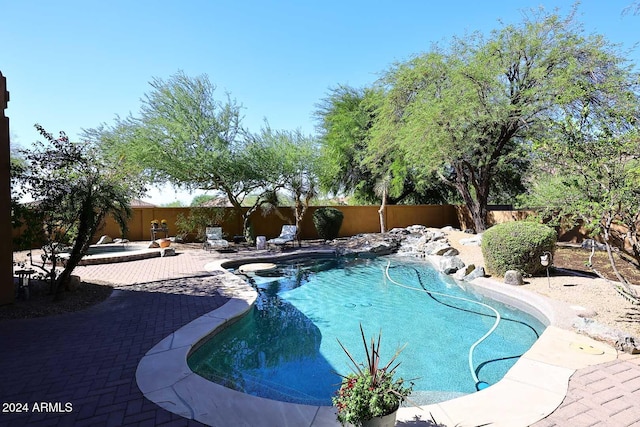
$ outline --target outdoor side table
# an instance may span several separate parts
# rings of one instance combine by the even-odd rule
[[[19,269],[14,272],[18,277],[18,284],[17,295],[18,297],[22,296],[25,300],[29,300],[29,286],[30,276],[36,272],[31,269]]]
[[[161,233],[165,234],[164,235],[164,238],[167,238],[169,234],[169,229],[166,227],[162,227],[164,228],[151,228],[151,233],[152,239],[153,241],[157,240],[157,235]]]

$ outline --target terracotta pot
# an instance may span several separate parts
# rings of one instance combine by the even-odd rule
[[[170,246],[171,242],[169,239],[163,239],[159,241],[160,248],[165,248]]]

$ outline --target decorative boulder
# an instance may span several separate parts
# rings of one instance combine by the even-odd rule
[[[170,247],[165,247],[161,249],[161,257],[171,256],[175,256],[176,254],[175,249]]]
[[[118,238],[114,239],[113,243],[120,244],[125,244],[131,242],[127,239],[123,238]]]
[[[430,232],[431,234],[431,240],[435,241],[440,240],[446,239],[446,236],[444,232],[437,230],[435,230]]]
[[[452,274],[465,266],[464,262],[456,256],[451,257],[441,257],[439,267],[440,271],[446,274]]]
[[[397,252],[400,245],[399,242],[392,241],[394,242],[383,242],[371,247],[368,252],[378,255],[389,255]]]
[[[464,280],[464,278],[468,275],[475,269],[475,265],[471,264],[461,268],[453,274],[454,279],[459,280]]]
[[[389,231],[387,231],[391,234],[399,234],[403,235],[410,234],[410,232],[408,229],[404,228],[394,228]]]
[[[618,340],[615,345],[616,349],[625,352],[629,354],[640,354],[640,343],[636,344],[634,338],[630,336],[627,336],[622,339]]]
[[[414,225],[406,227],[406,230],[410,232],[411,233],[421,233],[427,230],[427,227],[423,225]]]
[[[160,246],[158,242],[157,241],[153,241],[149,244],[148,248],[152,249],[159,248]]]
[[[113,241],[111,237],[107,235],[103,235],[98,241],[97,244],[105,244],[112,243]]]
[[[474,269],[471,273],[464,277],[463,281],[467,281],[469,282],[477,278],[481,277],[485,277],[486,275],[484,268],[480,266]]]
[[[450,232],[453,231],[458,231],[460,230],[451,226],[446,226],[441,228],[442,231]]]
[[[460,239],[460,241],[459,241],[462,245],[469,246],[481,246],[482,240],[482,234],[478,234],[473,237]]]
[[[516,286],[520,286],[524,284],[524,281],[522,275],[519,271],[515,270],[509,270],[505,272],[504,279],[504,283],[507,284]]]
[[[425,246],[430,243],[430,240],[428,236],[424,235],[422,235],[414,244],[415,251],[420,252],[425,252]]]
[[[459,251],[458,250],[454,248],[450,248],[450,249],[443,253],[442,252],[442,256],[448,257],[453,256],[459,255]]]
[[[433,241],[428,243],[424,247],[424,252],[429,255],[441,255],[452,247],[447,243],[439,241]]]
[[[591,249],[595,248],[597,250],[606,250],[606,245],[603,244],[598,242],[593,239],[586,239],[582,242],[581,246],[582,248]]]

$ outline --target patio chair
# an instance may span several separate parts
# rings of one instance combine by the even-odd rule
[[[267,243],[272,244],[278,246],[285,246],[289,242],[294,242],[296,237],[297,229],[296,225],[283,225],[280,235],[276,238],[268,240]]]
[[[207,227],[205,231],[206,236],[205,240],[203,244],[203,249],[211,250],[227,248],[229,244],[227,240],[223,239],[222,227]]]

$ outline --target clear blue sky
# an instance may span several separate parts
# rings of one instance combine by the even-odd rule
[[[475,31],[487,32],[500,26],[499,22],[516,23],[522,21],[522,12],[539,6],[567,13],[573,1],[518,0],[506,1],[431,1],[427,0],[365,1],[304,0],[292,1],[198,1],[130,0],[94,1],[0,0],[0,70],[6,78],[11,97],[7,114],[10,118],[13,145],[27,146],[39,137],[32,126],[38,122],[51,132],[65,131],[75,140],[83,128],[91,128],[138,111],[141,97],[150,89],[148,82],[154,77],[167,78],[181,69],[188,75],[206,74],[217,85],[221,98],[227,92],[244,106],[244,126],[257,133],[265,117],[275,129],[299,129],[308,134],[315,133],[313,110],[330,88],[342,83],[357,87],[371,84],[393,63],[430,49],[432,42],[445,42],[452,37]],[[587,33],[599,33],[630,50],[640,40],[640,16],[621,14],[634,0],[584,0],[579,8],[578,20],[583,23]],[[636,50],[628,56],[634,63],[640,63],[640,56]]]

